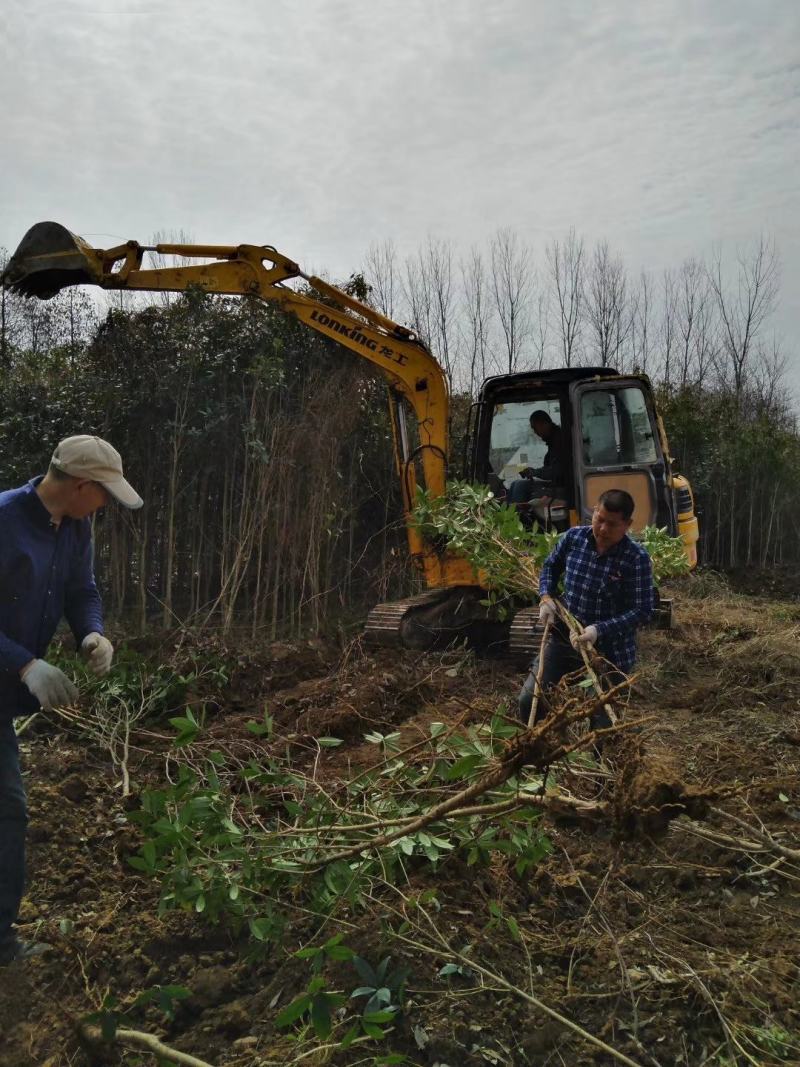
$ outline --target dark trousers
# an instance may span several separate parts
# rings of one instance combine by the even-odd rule
[[[566,675],[584,668],[582,655],[570,645],[566,630],[557,625],[551,632],[543,651],[544,661],[541,683],[541,691],[535,717],[535,722],[541,721],[549,712],[549,692]],[[539,654],[532,662],[529,674],[518,696],[519,718],[527,725],[531,710],[539,666]],[[591,725],[595,730],[611,725],[607,712],[601,707],[591,716]],[[612,672],[609,678],[612,683],[619,680],[618,672]]]
[[[553,493],[553,484],[541,478],[521,478],[513,481],[508,489],[507,498],[507,503],[528,503],[533,498]]]
[[[25,881],[25,839],[28,820],[26,798],[20,766],[18,741],[11,720],[0,721],[0,945],[15,937],[13,925],[17,918]]]

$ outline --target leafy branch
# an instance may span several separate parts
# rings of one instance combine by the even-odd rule
[[[529,598],[537,592],[541,566],[559,538],[559,533],[524,528],[516,510],[498,501],[486,486],[456,481],[448,484],[446,494],[432,497],[425,489],[418,489],[413,520],[426,540],[443,551],[449,550],[465,557],[476,569],[496,602],[516,597]],[[651,557],[656,585],[667,578],[687,573],[688,564],[681,539],[670,536],[666,529],[647,525],[638,539]]]

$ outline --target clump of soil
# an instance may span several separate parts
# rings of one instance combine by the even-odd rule
[[[623,734],[616,739],[613,756],[614,780],[612,803],[615,828],[621,836],[632,838],[638,836],[656,838],[666,833],[672,820],[682,815],[697,819],[704,819],[713,793],[687,784],[666,760],[647,753],[645,744],[640,737]]]

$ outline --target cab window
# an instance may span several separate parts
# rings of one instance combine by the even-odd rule
[[[639,386],[626,386],[616,389],[587,391],[581,398],[581,433],[584,465],[591,467],[656,463],[658,458],[654,434],[644,394]]]
[[[498,404],[493,408],[492,417],[489,457],[493,472],[506,484],[510,484],[524,468],[542,466],[548,445],[534,433],[530,425],[530,416],[535,411],[544,410],[557,425],[561,425],[560,403],[558,398],[538,399],[534,401],[514,402]]]

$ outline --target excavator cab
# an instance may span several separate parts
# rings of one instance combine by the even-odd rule
[[[496,496],[519,510],[523,525],[561,532],[572,526],[588,524],[600,495],[607,489],[623,489],[630,493],[635,504],[631,532],[634,537],[653,524],[682,539],[690,568],[697,564],[698,528],[691,491],[686,479],[672,472],[667,443],[649,380],[643,375],[625,376],[610,368],[569,368],[491,377],[483,383],[470,425],[468,479],[489,485]],[[508,640],[509,652],[521,660],[530,657],[537,641],[536,608],[522,608],[512,620]],[[672,619],[672,602],[658,595],[655,626],[668,629]],[[549,483],[521,477],[528,467],[549,474]]]
[[[610,368],[570,368],[490,377],[484,382],[474,411],[468,479],[488,484],[498,497],[517,507],[526,525],[536,521],[541,528],[562,531],[571,526],[589,523],[599,496],[610,487],[629,491],[635,502],[632,530],[634,536],[650,525],[666,528],[672,536],[682,536],[690,567],[696,565],[697,522],[687,481],[672,472],[666,441],[649,380],[643,375],[622,375]],[[542,468],[546,457],[551,460],[557,454],[556,477],[522,503],[521,473],[527,468]],[[555,428],[546,442],[530,426],[534,414],[544,413]]]

